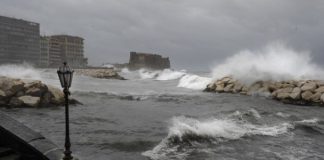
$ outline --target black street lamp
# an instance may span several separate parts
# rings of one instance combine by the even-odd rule
[[[69,89],[71,86],[73,76],[73,72],[74,72],[67,64],[66,62],[62,63],[64,64],[63,66],[59,67],[58,72],[57,70],[58,75],[65,97],[65,124],[66,128],[65,143],[65,148],[63,160],[71,160],[73,159],[71,150],[70,149],[71,146],[69,132],[69,101],[68,97],[70,94]]]

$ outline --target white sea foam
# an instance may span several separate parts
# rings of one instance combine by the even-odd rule
[[[148,70],[144,69],[140,69],[139,72],[139,76],[140,74],[141,79],[152,79],[164,81],[165,80],[173,80],[178,79],[185,75],[186,73],[186,71],[185,70],[177,71],[169,69],[168,69],[153,71]]]
[[[156,78],[161,71],[150,71],[145,69],[141,69],[138,71],[141,79],[151,79]]]
[[[212,79],[211,78],[203,77],[202,77],[195,75],[193,75],[189,74],[184,76],[179,80],[178,87],[188,88],[190,89],[201,90],[205,89],[208,84],[210,83]]]
[[[295,127],[289,123],[283,123],[276,125],[269,126],[265,125],[254,125],[247,122],[239,122],[234,120],[228,119],[217,119],[199,120],[182,116],[179,117],[176,117],[171,120],[171,126],[169,129],[169,133],[167,137],[161,141],[161,143],[151,150],[144,152],[143,155],[151,158],[152,159],[167,159],[175,155],[178,155],[177,148],[180,146],[177,144],[173,144],[169,141],[174,138],[179,138],[180,142],[185,141],[191,141],[183,138],[199,137],[209,139],[218,139],[233,140],[238,139],[244,136],[259,135],[271,136],[275,136],[286,133]],[[191,151],[186,149],[183,153],[183,158]]]
[[[187,73],[183,70],[179,71],[176,71],[168,69],[164,69],[163,71],[159,73],[157,78],[155,79],[158,80],[171,80],[178,79],[184,76]]]
[[[296,51],[279,42],[269,44],[269,45],[264,48],[258,51],[245,50],[240,52],[233,56],[226,59],[224,63],[217,65],[213,70],[213,79],[218,79],[230,75],[244,83],[250,84],[256,81],[263,80],[273,80],[277,81],[286,80],[314,79],[324,79],[324,73],[322,69],[318,66],[312,62],[312,58],[308,52],[302,51]]]
[[[172,125],[169,130],[169,136],[176,136],[180,138],[187,134],[193,134],[198,136],[207,137],[219,138],[232,139],[237,139],[242,137],[246,135],[261,135],[274,136],[285,133],[293,126],[288,123],[284,123],[277,125],[273,126],[259,125],[255,125],[248,123],[240,123],[236,121],[229,119],[212,119],[201,121],[196,119],[183,117],[177,117],[172,119]]]
[[[0,65],[0,76],[5,76],[13,78],[28,79],[40,80],[42,79],[41,76],[40,71],[34,68],[30,65],[26,64],[17,65],[13,64],[8,64],[6,65]]]
[[[123,73],[130,73],[130,70],[127,68],[122,68],[121,71]]]

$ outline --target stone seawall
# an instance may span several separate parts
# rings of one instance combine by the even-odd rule
[[[259,81],[254,83],[250,85],[246,85],[236,80],[231,77],[225,77],[211,83],[206,87],[205,91],[209,92],[226,93],[236,93],[246,95],[259,95],[273,98],[273,99],[281,101],[285,103],[300,105],[324,105],[324,81],[315,80],[285,81],[278,82],[270,81]]]
[[[62,91],[58,88],[48,85],[43,84],[41,81],[34,80],[30,81],[24,81],[20,79],[17,79],[5,77],[0,77],[0,106],[11,107],[44,107],[62,105],[64,104],[64,96]]]

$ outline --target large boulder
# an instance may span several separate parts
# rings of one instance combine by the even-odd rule
[[[31,107],[39,107],[40,101],[40,97],[26,96],[22,96],[17,98],[19,99],[17,100],[21,100],[22,101],[24,106]]]
[[[23,81],[19,79],[15,79],[4,77],[0,77],[0,88],[4,93],[5,91],[6,96],[9,97],[14,96],[18,91],[22,90],[24,86],[24,82]]]
[[[224,92],[232,92],[233,90],[234,84],[230,83],[232,84],[228,84],[224,89]]]
[[[302,91],[313,91],[317,88],[317,84],[314,82],[307,82],[309,83],[305,83],[301,88]]]
[[[322,94],[321,97],[321,102],[324,103],[324,94]]]
[[[48,91],[50,95],[49,94],[50,98],[50,103],[57,105],[65,104],[64,103],[64,93],[62,92],[63,91],[53,86],[48,85]]]
[[[314,94],[310,91],[306,91],[301,94],[302,99],[306,101],[310,101],[313,95]]]
[[[258,82],[257,82],[253,84],[248,88],[247,96],[248,95],[253,95],[253,94],[258,92],[262,87],[262,83]]]
[[[315,90],[315,92],[322,93],[324,93],[324,86],[321,86]]]
[[[3,91],[0,89],[0,99],[3,99],[7,97],[7,94]]]
[[[216,89],[215,91],[218,92],[223,92],[224,90],[225,84],[223,83],[219,84],[217,84]]]
[[[16,97],[14,97],[10,99],[9,106],[14,107],[19,107],[23,106],[24,102],[24,101]]]
[[[279,99],[287,99],[289,98],[291,93],[293,90],[293,88],[292,87],[289,87],[285,88],[281,88],[274,91],[273,91],[271,95],[272,95],[272,97]]]
[[[203,91],[206,91],[210,92],[215,91],[216,87],[216,85],[213,81],[212,83],[208,84],[205,90]]]
[[[236,93],[237,93],[242,91],[243,85],[241,83],[237,82],[234,84],[234,89],[232,90]]]
[[[48,87],[40,81],[33,81],[28,83],[27,82],[24,86],[26,96],[27,95],[39,97],[41,97],[48,91]]]
[[[299,87],[295,87],[292,91],[290,95],[289,96],[291,99],[296,100],[300,99],[301,97],[301,89]]]
[[[288,99],[290,97],[290,93],[284,92],[281,92],[277,93],[277,94],[276,98],[281,99]]]
[[[313,94],[310,99],[311,101],[316,103],[320,102],[321,95],[322,94],[318,92],[314,94]]]

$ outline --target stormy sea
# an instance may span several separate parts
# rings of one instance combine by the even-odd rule
[[[83,105],[72,105],[70,111],[72,153],[81,160],[134,160],[203,160],[222,159],[231,160],[254,159],[263,160],[280,159],[285,160],[324,159],[324,108],[317,106],[301,106],[284,104],[265,96],[248,96],[237,94],[223,94],[202,92],[206,85],[216,78],[228,74],[232,74],[247,82],[262,79],[278,80],[285,79],[312,78],[319,76],[320,68],[312,63],[307,53],[300,53],[281,47],[272,49],[265,48],[262,55],[258,53],[247,51],[243,51],[229,58],[223,63],[216,65],[213,69],[200,72],[188,70],[177,70],[167,69],[159,71],[153,71],[145,69],[130,71],[125,68],[118,73],[128,80],[100,79],[77,75],[73,79],[71,94],[72,98],[79,100]],[[39,132],[63,148],[64,144],[64,107],[59,107],[33,109],[29,108],[1,109],[1,110],[33,129]],[[0,75],[29,79],[37,79],[49,84],[60,87],[55,69],[37,69],[24,65],[2,65],[0,71]],[[249,65],[238,66],[237,60],[243,65],[245,60]]]

